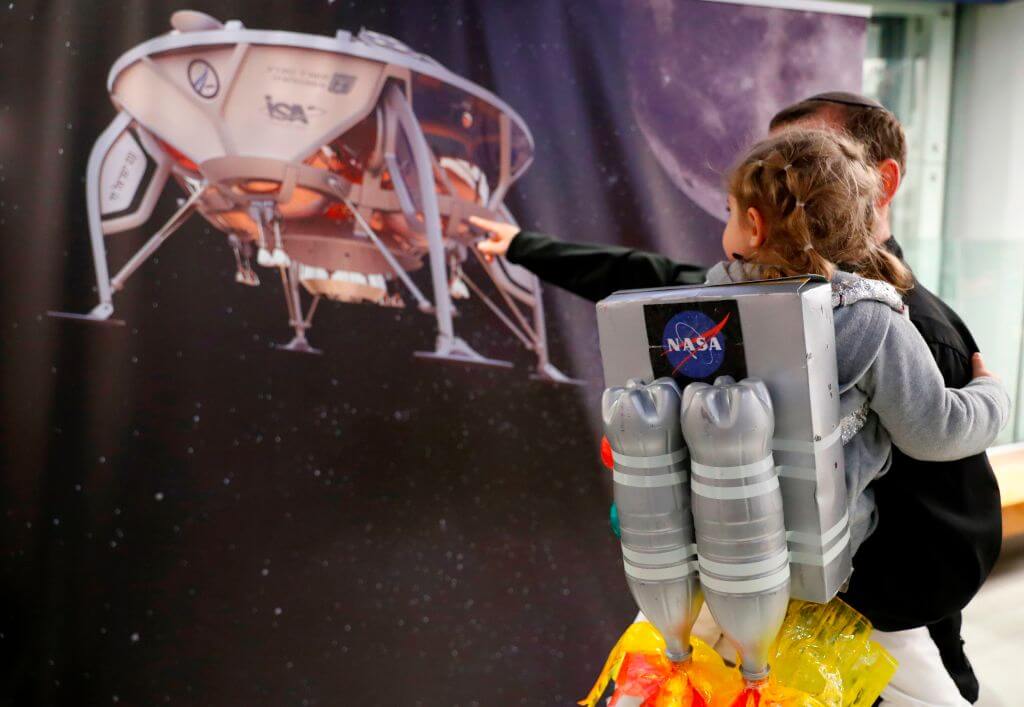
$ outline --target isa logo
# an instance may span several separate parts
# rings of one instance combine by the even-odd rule
[[[673,375],[681,374],[688,378],[698,379],[710,377],[721,367],[726,357],[726,337],[723,332],[732,314],[727,312],[722,319],[717,322],[703,312],[695,310],[685,310],[678,313],[669,320],[665,327],[662,338],[663,355],[667,357]]]

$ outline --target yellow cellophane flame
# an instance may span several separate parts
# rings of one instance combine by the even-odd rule
[[[780,684],[798,688],[815,697],[825,705],[840,707],[870,707],[894,675],[897,665],[895,660],[878,644],[870,640],[871,623],[846,603],[837,598],[825,605],[791,600],[786,620],[776,642],[771,673]]]
[[[870,707],[894,674],[897,664],[882,647],[870,640],[871,623],[838,598],[826,605],[792,600],[784,625],[777,636],[769,679],[762,685],[747,687],[737,669],[728,667],[713,649],[696,637],[691,638],[693,653],[689,661],[675,664],[665,656],[665,641],[650,623],[642,622],[631,625],[615,645],[590,693],[579,705],[595,707],[611,681],[616,680],[616,690],[610,703],[613,707],[623,697],[643,698],[642,707]]]

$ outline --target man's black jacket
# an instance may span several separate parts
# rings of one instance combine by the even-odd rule
[[[995,564],[1001,545],[1001,513],[999,492],[993,472],[985,453],[952,462],[923,462],[909,458],[894,447],[891,469],[873,484],[879,520],[876,530],[859,549],[854,559],[855,570],[844,599],[883,631],[896,631],[931,624],[957,613],[970,601]],[[513,239],[506,258],[538,275],[541,279],[595,302],[619,290],[703,283],[706,270],[702,267],[678,263],[660,255],[624,248],[567,243],[525,230]],[[905,297],[911,320],[929,346],[948,387],[961,388],[971,379],[971,354],[978,349],[972,336],[957,314],[919,283]],[[886,246],[903,258],[894,239]]]

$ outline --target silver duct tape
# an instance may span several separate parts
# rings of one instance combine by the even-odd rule
[[[803,545],[810,545],[822,548],[826,547],[835,538],[848,528],[849,516],[847,511],[835,525],[819,535],[815,534],[793,531],[786,531],[787,540],[793,543],[799,543]]]
[[[655,475],[642,475],[623,472],[618,469],[613,469],[613,481],[617,484],[637,488],[657,488],[680,485],[684,485],[687,480],[687,474],[684,472],[673,472]]]
[[[622,545],[623,557],[632,564],[649,565],[662,565],[687,561],[696,556],[697,552],[696,544],[695,543],[675,549],[659,552],[639,551]]]
[[[753,579],[720,579],[700,571],[701,584],[708,590],[728,595],[758,595],[775,590],[780,590],[788,586],[790,578],[790,569],[788,564],[772,574]],[[778,626],[768,632],[771,632],[770,643],[778,631]],[[764,668],[755,668],[749,672],[761,672]],[[764,655],[762,665],[767,665],[767,656]],[[740,655],[744,657],[744,650],[739,648]],[[781,626],[781,618],[778,625]],[[710,595],[707,600],[711,601]],[[782,615],[784,619],[784,610]]]
[[[842,442],[842,428],[836,427],[832,432],[820,439],[812,440],[800,440],[776,438],[772,440],[772,449],[776,451],[785,451],[809,454],[827,450],[831,447]]]
[[[758,561],[735,563],[727,563],[714,561],[702,556],[698,552],[698,560],[701,571],[713,574],[722,577],[751,577],[777,570],[789,562],[789,554],[786,549],[782,549],[774,555]]]
[[[696,561],[689,562],[671,567],[653,568],[639,567],[624,560],[625,575],[639,580],[656,582],[680,580],[690,577],[697,580],[698,570]],[[651,616],[644,611],[650,620]]]
[[[793,551],[790,553],[791,557],[791,563],[816,567],[826,567],[836,561],[847,547],[850,538],[848,532],[844,537],[843,541],[831,550],[821,555],[809,553]]]
[[[692,461],[690,466],[692,474],[709,479],[720,480],[731,480],[751,478],[761,475],[774,469],[774,462],[773,455],[769,456],[757,462],[734,466],[726,467],[711,466]]]
[[[731,500],[748,499],[771,494],[780,488],[778,478],[773,477],[765,481],[745,486],[711,486],[691,479],[691,489],[695,494],[709,499],[724,500]]]
[[[848,547],[850,542],[850,533],[848,528],[839,539],[830,549],[822,551],[790,551],[790,561],[795,564],[799,564],[820,567],[826,567],[839,558]]]

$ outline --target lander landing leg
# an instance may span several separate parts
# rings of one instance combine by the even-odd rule
[[[109,274],[104,237],[107,233],[119,232],[142,224],[149,218],[168,178],[169,170],[169,159],[146,147],[148,135],[142,127],[134,124],[129,113],[120,112],[99,137],[90,152],[86,175],[86,201],[89,232],[99,303],[86,314],[57,311],[46,312],[50,317],[120,326],[124,325],[123,321],[111,318],[114,312],[113,294],[146,257],[181,224],[177,220],[181,211],[132,259],[112,281]],[[136,170],[142,170],[132,192],[118,191],[116,196],[127,197],[135,205],[129,208],[130,213],[107,223],[103,221],[103,203],[105,198],[101,191],[103,176],[113,169],[125,170],[124,159],[131,157]],[[120,159],[107,159],[115,151]],[[193,204],[186,211],[186,216],[192,212]],[[107,196],[105,202],[109,205],[111,197]]]
[[[51,310],[46,311],[47,316],[51,318],[85,322],[107,326],[118,327],[122,327],[126,324],[124,320],[120,319],[110,318],[114,310],[112,304],[99,304],[87,313],[79,313]]]
[[[106,256],[102,241],[102,232],[93,231],[93,245],[101,302],[89,314],[80,314],[52,311],[47,312],[48,316],[65,319],[81,320],[118,326],[124,326],[124,320],[109,319],[113,312],[112,294],[123,289],[125,283],[138,268],[155,253],[166,240],[182,226],[195,211],[204,189],[199,188],[186,199],[179,199],[179,208],[168,220],[121,268],[113,278],[103,279],[107,273]]]
[[[418,121],[401,91],[392,85],[385,99],[385,118],[389,144],[386,149],[385,159],[395,179],[396,190],[404,212],[411,223],[421,222],[428,246],[428,262],[433,292],[433,311],[437,325],[435,350],[416,352],[415,356],[423,359],[511,368],[511,362],[488,358],[478,353],[464,340],[454,334],[453,314],[444,243],[441,230],[441,217],[436,190],[431,152]],[[411,184],[405,184],[402,167],[406,160],[397,157],[401,141],[396,139],[400,131],[404,133],[414,174],[408,174]]]
[[[533,306],[534,332],[536,333],[535,352],[537,356],[536,370],[530,375],[531,379],[559,384],[586,385],[585,381],[568,377],[549,360],[548,343],[546,331],[546,324],[540,288],[538,283]]]
[[[299,264],[293,260],[287,267],[283,266],[279,268],[289,317],[289,325],[293,327],[294,336],[288,343],[275,345],[276,349],[294,352],[321,355],[322,351],[310,345],[304,332],[312,326],[312,320],[321,296],[315,296],[306,315],[302,315],[302,306],[299,285]]]
[[[490,366],[500,368],[512,368],[513,364],[508,361],[484,357],[471,348],[464,340],[459,337],[446,338],[439,335],[437,339],[435,351],[418,351],[413,354],[418,358],[456,363],[463,363]]]

